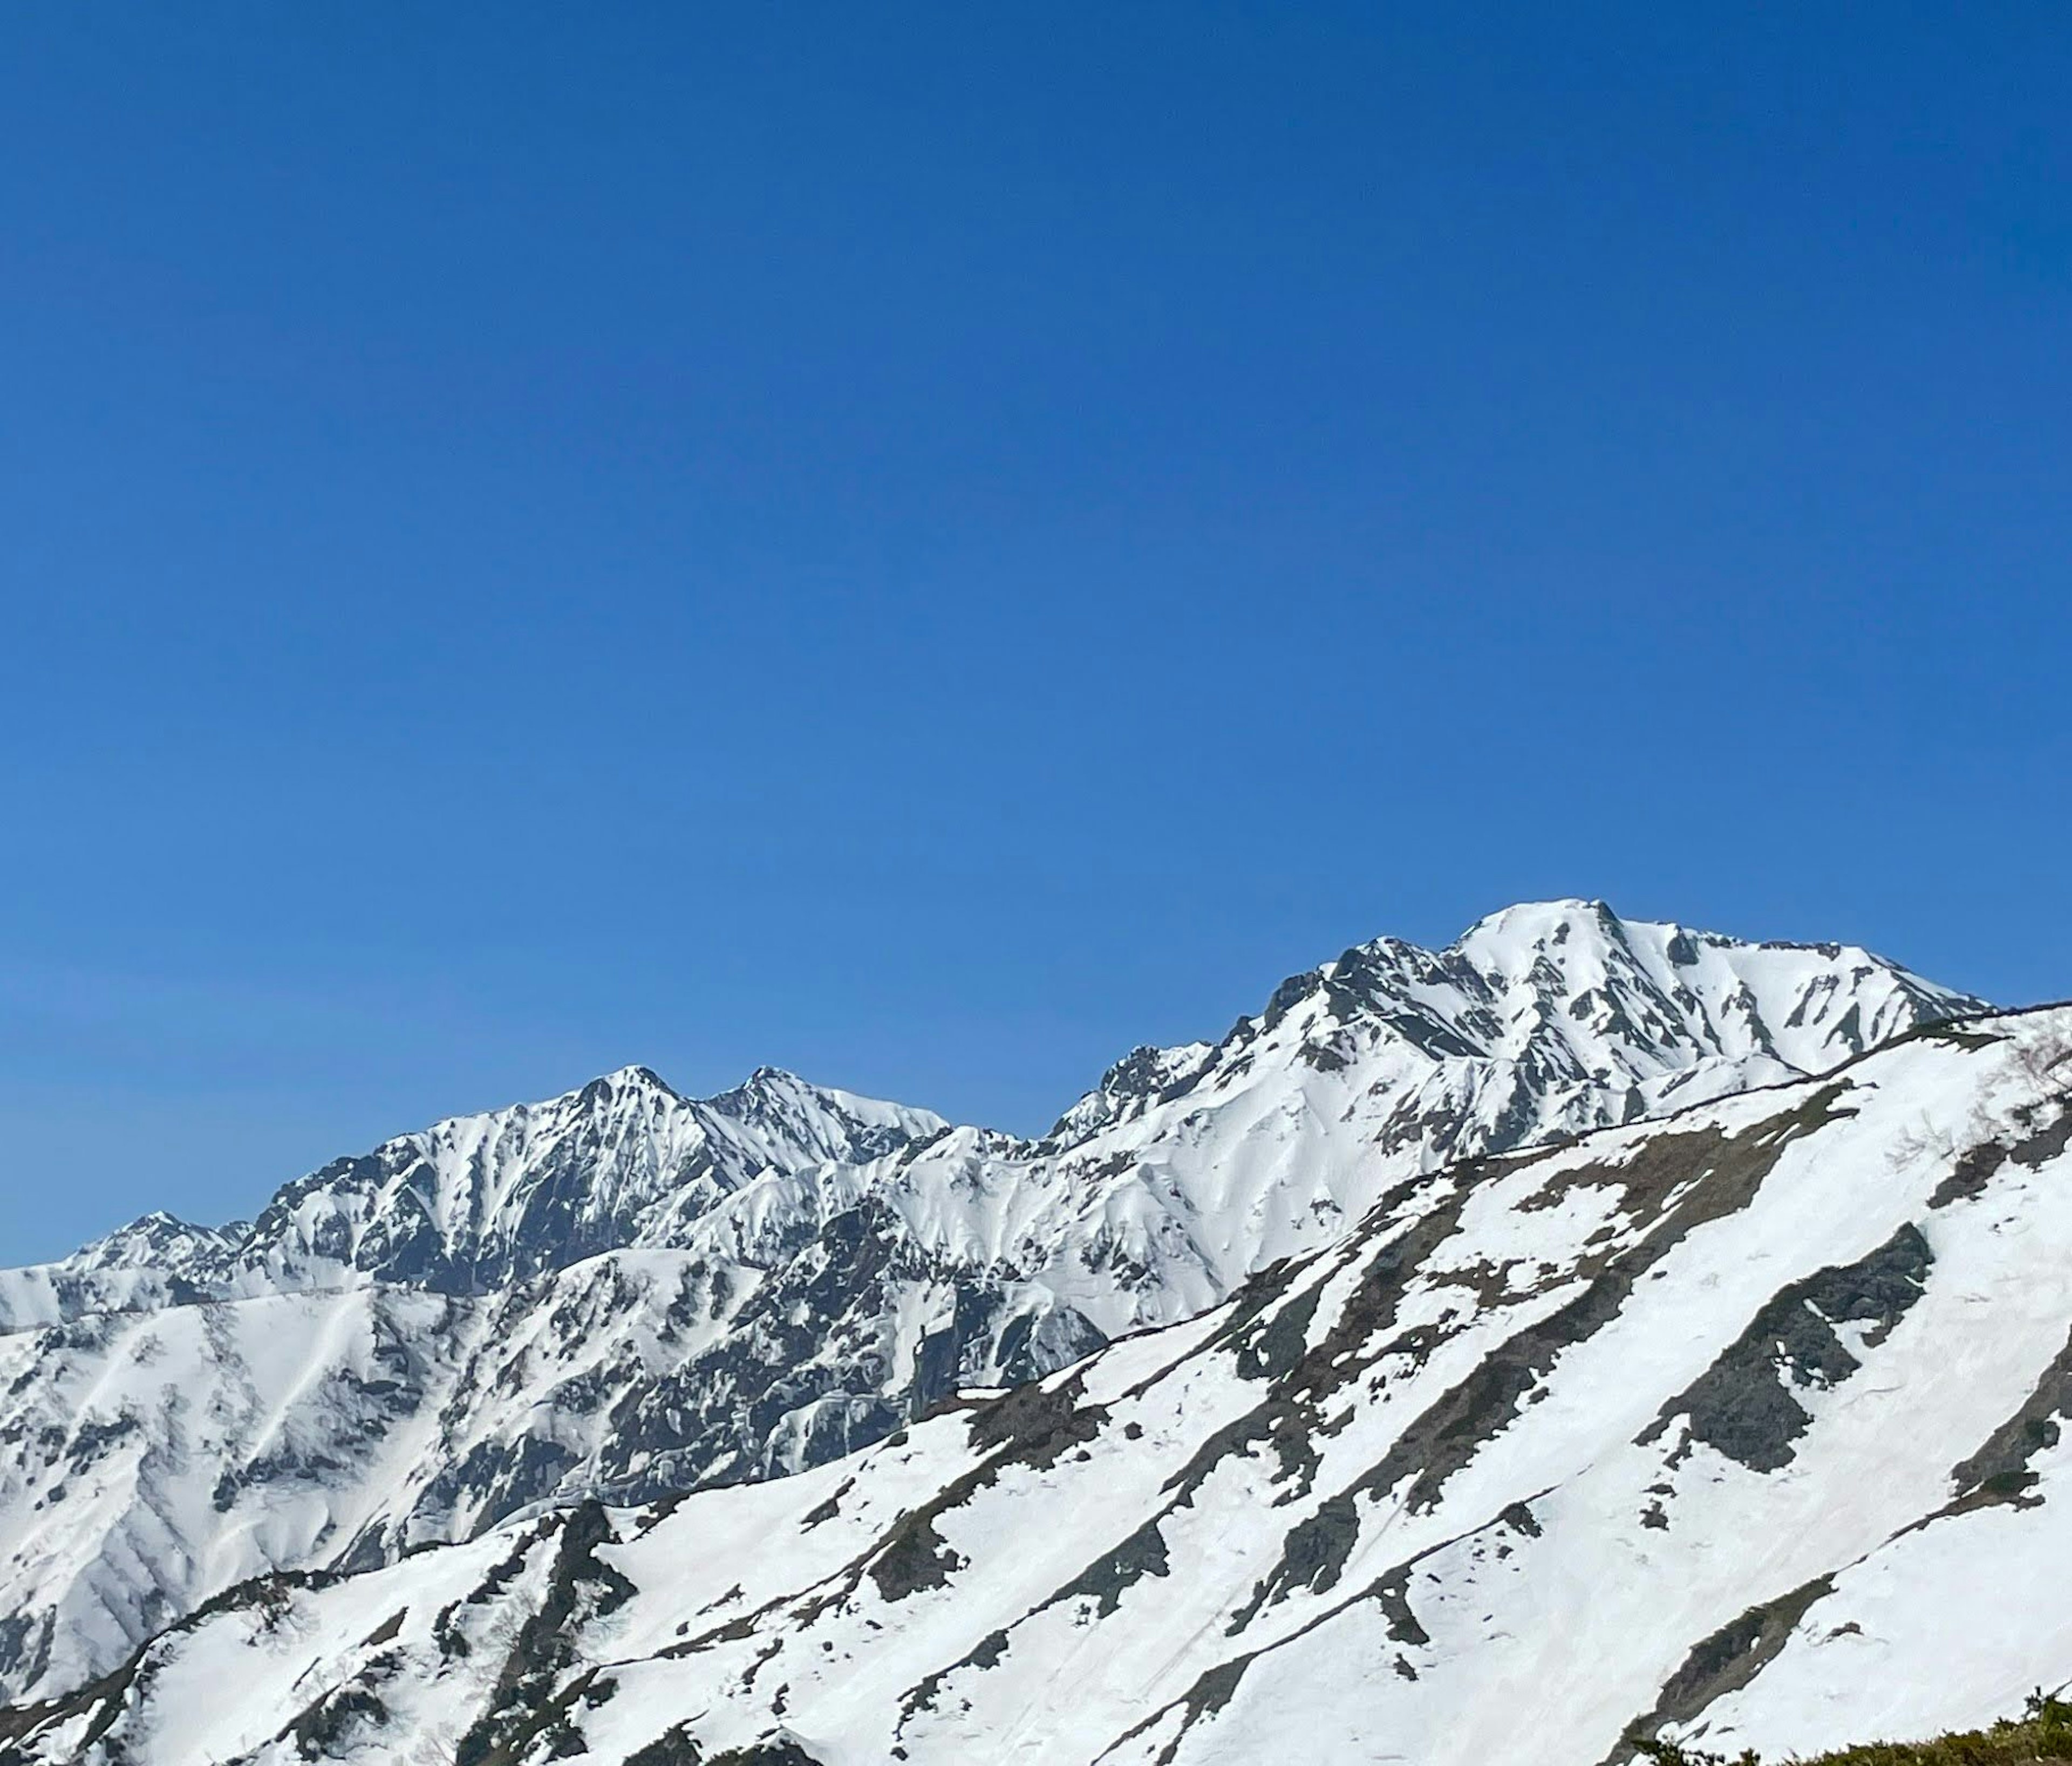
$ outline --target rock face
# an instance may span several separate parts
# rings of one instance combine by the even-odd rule
[[[104,1682],[47,1705],[0,1714],[14,1761],[138,1766],[332,1760],[861,1765],[1022,1759],[1079,1766],[1281,1760],[1603,1766],[1650,1734],[1773,1759],[1863,1737],[1970,1726],[2072,1674],[2072,1008],[1926,1029],[1835,1073],[1525,1152],[1471,1158],[1392,1185],[1330,1246],[1276,1263],[1201,1317],[1127,1339],[1006,1394],[966,1397],[835,1465],[631,1509],[580,1504],[356,1575],[273,1575],[171,1628]]]
[[[0,1694],[31,1701],[69,1694],[224,1590],[265,1571],[351,1572],[586,1498],[623,1505],[811,1468],[886,1437],[960,1389],[1011,1386],[1054,1373],[1124,1333],[1196,1317],[1259,1271],[1337,1243],[1384,1197],[1441,1193],[1420,1178],[1445,1166],[1827,1070],[1910,1029],[1979,1007],[1851,947],[1756,945],[1618,918],[1599,904],[1561,902],[1507,910],[1438,953],[1383,938],[1289,981],[1219,1041],[1128,1055],[1038,1140],[1022,1140],[761,1071],[733,1093],[687,1100],[644,1069],[627,1069],[550,1102],[444,1122],[290,1183],[253,1222],[211,1230],[154,1216],[56,1265],[0,1274]],[[1792,1353],[1825,1378],[1859,1351],[1856,1325],[1792,1337]],[[1860,1279],[1875,1308],[1905,1288],[1918,1248],[1903,1242]]]

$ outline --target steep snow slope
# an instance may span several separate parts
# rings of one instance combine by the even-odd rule
[[[0,1719],[23,1762],[591,1761],[746,1766],[1305,1761],[1589,1766],[1627,1757],[1634,1731],[1782,1753],[1857,1735],[1971,1724],[2072,1676],[2072,1008],[1927,1029],[1836,1073],[1534,1152],[1473,1160],[1398,1185],[1333,1247],[1268,1269],[1231,1302],[992,1400],[967,1399],[837,1465],[631,1511],[584,1505],[352,1578],[272,1577],[173,1628],[99,1686]]]
[[[443,1123],[290,1184],[250,1225],[212,1233],[157,1218],[53,1267],[0,1275],[0,1304],[18,1329],[0,1337],[0,1683],[17,1696],[59,1692],[110,1666],[157,1628],[266,1567],[364,1567],[423,1542],[461,1538],[536,1505],[600,1494],[618,1502],[810,1466],[883,1436],[957,1386],[1030,1380],[1128,1331],[1194,1316],[1268,1262],[1330,1242],[1387,1188],[1457,1155],[1498,1151],[1829,1067],[1908,1026],[1974,1005],[1855,949],[1747,944],[1619,918],[1595,903],[1511,909],[1438,954],[1381,939],[1293,980],[1219,1041],[1127,1057],[1042,1140],[1023,1142],[762,1071],[738,1091],[697,1102],[631,1068],[554,1101]]]

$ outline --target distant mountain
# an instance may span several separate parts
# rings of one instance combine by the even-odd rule
[[[565,1267],[602,1251],[680,1243],[694,1223],[768,1173],[808,1173],[829,1164],[858,1165],[943,1135],[949,1125],[934,1114],[812,1086],[775,1069],[761,1069],[739,1088],[706,1100],[684,1100],[648,1070],[630,1066],[557,1099],[449,1120],[329,1164],[283,1188],[256,1220],[212,1230],[154,1214],[59,1263],[0,1273],[0,1329],[18,1329],[98,1312],[388,1283],[455,1295],[478,1295]]]
[[[1983,1721],[2072,1676],[2072,1008],[1921,1029],[1831,1075],[1725,1099],[1548,1148],[1471,1158],[1391,1183],[1330,1246],[1276,1263],[1198,1319],[1133,1337],[1010,1394],[965,1397],[836,1465],[627,1510],[584,1503],[356,1576],[277,1575],[245,1584],[81,1693],[0,1717],[13,1761],[98,1766],[402,1760],[631,1766],[964,1766],[973,1760],[1144,1766],[1275,1761],[1599,1766],[1632,1759],[1636,1735],[1778,1760],[1868,1735],[1925,1733]]]
[[[1336,1242],[1382,1198],[1441,1167],[1827,1070],[1914,1028],[1980,1007],[1853,947],[1760,945],[1619,918],[1599,903],[1557,902],[1507,910],[1439,953],[1382,938],[1290,980],[1219,1041],[1128,1055],[1038,1140],[1022,1140],[761,1070],[734,1092],[693,1101],[635,1067],[549,1102],[444,1122],[290,1183],[253,1222],[212,1231],[156,1215],[59,1263],[0,1276],[0,1688],[18,1698],[63,1694],[118,1663],[142,1641],[247,1578],[273,1570],[354,1571],[584,1497],[635,1504],[701,1486],[796,1472],[882,1439],[959,1390],[1034,1381],[1128,1333],[1199,1315],[1261,1270]]]

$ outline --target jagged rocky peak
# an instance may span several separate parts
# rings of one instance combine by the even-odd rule
[[[1986,1001],[1934,984],[1857,946],[1752,942],[1666,922],[1626,919],[1601,900],[1563,899],[1509,906],[1478,922],[1443,951],[1379,937],[1281,983],[1259,1016],[1240,1019],[1222,1042],[1134,1049],[1058,1121],[1052,1139],[1079,1138],[1138,1118],[1162,1101],[1194,1097],[1233,1066],[1249,1071],[1270,1045],[1294,1049],[1310,1066],[1338,1070],[1380,1060],[1434,1076],[1474,1074],[1480,1089],[1498,1083],[1512,1092],[1511,1113],[1521,1124],[1573,1130],[1733,1089],[1828,1070],[1923,1022],[1986,1008]],[[1587,1090],[1611,1101],[1579,1116],[1560,1100]]]
[[[804,1173],[831,1164],[860,1164],[939,1136],[948,1125],[934,1113],[813,1085],[775,1068],[759,1069],[739,1086],[709,1099],[687,1099],[646,1066],[627,1066],[551,1099],[450,1118],[330,1163],[282,1187],[253,1221],[208,1229],[154,1214],[55,1264],[0,1274],[0,1330],[27,1328],[92,1312],[316,1289],[371,1279],[457,1293],[477,1293],[624,1246],[676,1242],[690,1225],[765,1173]]]
[[[861,1164],[898,1152],[911,1144],[931,1139],[949,1128],[949,1122],[933,1112],[815,1085],[780,1067],[759,1066],[742,1085],[703,1101],[704,1111],[734,1125],[771,1152],[768,1163],[784,1168],[824,1161]]]
[[[643,1064],[631,1063],[598,1076],[580,1090],[588,1091],[594,1088],[602,1088],[606,1093],[621,1093],[658,1095],[671,1099],[680,1099],[681,1095],[652,1069]]]
[[[249,1231],[249,1222],[232,1222],[217,1228],[188,1222],[162,1210],[154,1210],[82,1250],[79,1254],[83,1268],[115,1270],[146,1267],[178,1267],[220,1255]]]
[[[1604,901],[1567,899],[1513,906],[1478,921],[1444,951],[1433,952],[1386,937],[1354,948],[1309,977],[1309,988],[1355,1009],[1438,1022],[1462,1041],[1462,1053],[1519,1059],[1534,1044],[1555,1044],[1589,1073],[1622,1070],[1636,1077],[1707,1054],[1771,1058],[1803,1073],[1827,1070],[1926,1018],[1984,1008],[1986,1003],[1935,985],[1859,947],[1750,942],[1667,922],[1625,919]]]
[[[660,1242],[768,1170],[798,1173],[830,1162],[858,1164],[939,1133],[946,1124],[931,1113],[812,1085],[773,1068],[760,1069],[740,1086],[709,1099],[686,1099],[646,1067],[626,1067],[557,1099],[450,1120],[385,1144],[360,1160],[341,1161],[281,1193],[240,1254],[338,1265],[432,1287],[470,1291],[563,1266],[611,1248]]]
[[[1665,922],[1623,919],[1603,901],[1561,901],[1513,906],[1478,922],[1449,951],[1480,974],[1516,1009],[1522,995],[1564,1007],[1570,1021],[1598,1035],[1674,1041],[1680,1037],[1734,1054],[1770,1053],[1805,1071],[1822,1070],[1890,1038],[1922,1019],[1984,1008],[1985,1002],[1936,985],[1858,946],[1747,941]]]
[[[1166,1048],[1141,1045],[1106,1070],[1097,1086],[1079,1100],[1054,1124],[1048,1138],[1054,1140],[1075,1138],[1130,1117],[1171,1086],[1184,1082],[1211,1055],[1216,1045],[1206,1042],[1195,1042]]]

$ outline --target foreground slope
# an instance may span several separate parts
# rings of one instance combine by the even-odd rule
[[[252,1222],[210,1230],[154,1216],[59,1265],[0,1274],[0,1695],[40,1697],[78,1686],[220,1590],[269,1568],[364,1568],[551,1503],[598,1496],[620,1503],[813,1466],[888,1434],[957,1387],[1031,1380],[1127,1332],[1194,1316],[1268,1263],[1332,1242],[1390,1186],[1460,1156],[1501,1151],[1832,1067],[1909,1027],[1977,1005],[1852,947],[1758,945],[1618,917],[1598,903],[1556,902],[1507,910],[1438,953],[1382,938],[1290,980],[1219,1041],[1129,1055],[1040,1140],[1020,1140],[763,1070],[719,1098],[685,1099],[646,1070],[630,1067],[558,1099],[442,1123],[291,1183]]]
[[[336,1760],[876,1766],[881,1762],[1412,1762],[1466,1766],[1509,1759],[1575,1766],[1625,1758],[1635,1731],[1774,1755],[1985,1720],[2072,1674],[2072,1008],[1924,1030],[1832,1074],[1399,1183],[1332,1247],[1271,1267],[1228,1304],[988,1401],[968,1398],[837,1465],[634,1510],[582,1505],[352,1577],[273,1577],[235,1591],[85,1693],[0,1717],[11,1760],[104,1765]]]

